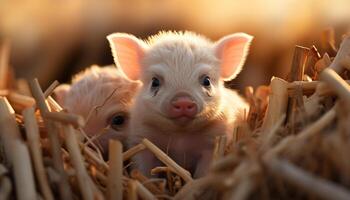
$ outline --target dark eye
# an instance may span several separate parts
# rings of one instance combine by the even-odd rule
[[[158,79],[154,77],[152,78],[152,82],[151,86],[152,88],[156,88],[160,87],[160,83],[159,79]]]
[[[210,78],[207,76],[205,76],[202,80],[201,84],[206,87],[209,87],[211,85]]]
[[[117,115],[115,116],[111,119],[110,124],[113,129],[118,129],[124,125],[126,120],[125,116],[121,115]]]

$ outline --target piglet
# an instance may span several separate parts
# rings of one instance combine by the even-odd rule
[[[137,144],[144,138],[148,139],[159,147],[180,165],[191,172],[196,177],[201,177],[206,173],[212,159],[215,137],[221,135],[227,135],[228,140],[232,139],[233,130],[237,120],[242,119],[244,114],[248,107],[244,100],[235,92],[224,87],[224,80],[231,80],[240,72],[247,56],[249,47],[253,37],[244,33],[238,33],[226,36],[214,43],[204,37],[191,32],[161,32],[158,34],[150,37],[147,41],[143,41],[131,35],[122,33],[115,33],[107,36],[111,47],[115,62],[129,79],[142,81],[142,85],[135,98],[135,102],[131,109],[130,124],[130,134],[128,140],[130,146]],[[149,176],[151,169],[161,164],[150,151],[143,151],[134,157],[135,164],[143,173]]]
[[[83,128],[87,135],[93,138],[96,137],[96,142],[106,156],[108,148],[108,140],[113,138],[124,142],[127,135],[129,116],[129,112],[132,101],[139,84],[128,79],[114,66],[103,67],[93,66],[76,75],[73,79],[71,85],[65,84],[61,85],[54,90],[55,97],[59,104],[70,112],[83,116],[87,120],[84,128]]]

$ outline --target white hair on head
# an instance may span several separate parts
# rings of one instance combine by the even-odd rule
[[[93,66],[74,76],[72,80],[72,85],[66,96],[64,103],[67,109],[73,112],[78,110],[83,112],[82,115],[86,115],[89,110],[94,107],[102,104],[113,92],[120,97],[121,102],[124,101],[132,96],[135,90],[136,85],[131,82],[114,66],[102,67],[97,66]]]
[[[213,43],[207,38],[201,35],[192,32],[186,31],[174,32],[176,31],[162,31],[157,34],[149,37],[145,42],[148,46],[148,54],[145,58],[144,62],[148,64],[167,61],[169,65],[173,64],[184,65],[187,63],[212,63],[213,65],[218,64],[219,60],[217,58],[213,53],[213,48],[212,50]]]
[[[198,45],[201,45],[206,46],[211,44],[212,42],[207,38],[205,36],[188,31],[160,31],[160,32],[147,38],[146,43],[149,45],[153,45],[161,43],[167,43],[170,41],[181,41],[189,43],[194,43]]]

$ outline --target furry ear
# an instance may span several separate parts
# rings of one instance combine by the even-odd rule
[[[236,33],[234,34],[228,35],[222,38],[216,42],[214,51],[216,55],[220,61],[221,77],[225,80],[229,80],[235,78],[241,70],[245,61],[246,57],[248,54],[249,47],[253,38],[253,36],[243,33]]]
[[[59,85],[56,89],[55,87],[54,93],[54,96],[57,102],[63,107],[65,103],[66,96],[69,91],[71,88],[72,87],[68,84],[63,84]]]
[[[143,41],[135,37],[135,36],[123,33],[113,33],[115,34],[108,35],[107,38],[109,42],[112,52],[116,66],[121,69],[121,70],[129,79],[134,80],[138,80],[140,76],[141,66],[141,61],[144,56],[146,45]]]

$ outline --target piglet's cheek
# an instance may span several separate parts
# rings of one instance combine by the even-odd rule
[[[115,131],[115,130],[111,128],[109,129],[102,135],[100,137],[101,140],[107,140],[108,143],[108,140],[113,139],[119,140],[119,141],[123,142],[125,140],[126,136],[126,135],[125,131],[121,130],[122,131]]]
[[[118,140],[123,143],[125,142],[126,137],[126,133],[123,131],[115,131],[115,130],[111,128],[107,130],[100,136],[98,138],[96,141],[96,142],[101,148],[104,153],[108,151],[108,148],[109,142],[111,139]]]
[[[92,137],[98,134],[102,131],[103,131],[103,128],[104,124],[100,124],[102,123],[94,120],[96,120],[95,118],[91,118],[88,122],[83,129],[88,136],[91,137]]]

